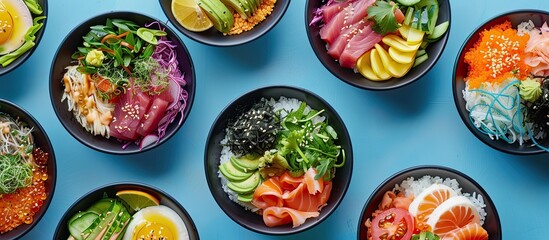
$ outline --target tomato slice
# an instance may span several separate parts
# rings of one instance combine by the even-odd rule
[[[384,211],[377,215],[373,220],[371,224],[372,232],[372,240],[407,240],[411,239],[414,229],[414,224],[411,216],[409,212],[403,209],[397,208],[391,208]]]

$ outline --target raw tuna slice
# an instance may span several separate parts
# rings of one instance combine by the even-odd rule
[[[110,135],[123,140],[134,140],[138,138],[137,130],[144,118],[145,113],[147,113],[152,102],[150,97],[145,93],[138,91],[135,94],[132,90],[128,89],[121,97],[114,110],[114,118],[110,125]]]
[[[348,0],[350,1],[337,2],[335,1],[330,4],[325,5],[321,8],[322,12],[323,20],[325,23],[330,22],[333,17],[340,12],[346,7],[356,1],[357,0]]]
[[[143,122],[139,125],[137,129],[137,133],[142,136],[145,136],[152,132],[158,128],[158,124],[165,114],[167,108],[169,104],[169,102],[165,100],[160,97],[156,97],[152,102],[152,104],[148,112],[144,115]]]
[[[349,68],[354,68],[359,57],[369,50],[377,43],[381,41],[382,36],[372,30],[370,25],[363,28],[349,41],[341,55],[339,59],[339,62],[342,67]]]
[[[344,30],[350,27],[354,24],[362,20],[364,20],[367,15],[367,8],[373,4],[376,0],[362,0],[354,2],[351,6],[349,6],[343,9],[328,22],[325,22],[325,25],[320,29],[320,33],[321,39],[325,40],[328,44],[332,44],[341,34]]]
[[[341,32],[341,33],[333,43],[329,46],[328,51],[327,53],[335,59],[339,59],[341,55],[345,48],[353,37],[358,33],[359,33],[358,29],[361,29],[365,27],[369,22],[364,20],[358,22],[354,24],[350,27]]]

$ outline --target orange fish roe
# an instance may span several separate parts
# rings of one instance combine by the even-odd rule
[[[469,66],[468,68],[469,72],[465,79],[469,84],[469,88],[474,89],[478,88],[484,82],[500,83],[510,78],[516,78],[520,80],[526,79],[530,71],[530,67],[524,63],[525,53],[525,48],[529,38],[528,34],[521,36],[517,35],[517,30],[512,29],[511,22],[507,21],[502,23],[480,33],[480,39],[465,55],[465,61]]]
[[[46,163],[47,162],[48,154],[39,149],[35,149],[33,153],[36,165],[33,168],[33,177],[32,184],[27,187],[19,189],[10,194],[0,195],[0,235],[14,229],[23,223],[30,224],[34,221],[34,216],[40,209],[47,197],[45,185],[45,182],[48,178]]]
[[[229,31],[228,35],[234,35],[239,34],[245,31],[248,31],[254,28],[258,24],[264,20],[267,16],[271,14],[275,4],[277,0],[264,0],[260,7],[255,11],[254,15],[244,20],[238,13],[234,13],[234,23],[233,28]]]

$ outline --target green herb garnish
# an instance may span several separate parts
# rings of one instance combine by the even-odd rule
[[[394,4],[391,4],[388,2],[381,0],[379,0],[373,5],[367,8],[368,19],[374,20],[373,30],[377,33],[384,35],[388,33],[396,31],[400,27],[395,17],[394,12],[398,5]]]
[[[17,189],[29,186],[32,182],[32,178],[33,174],[31,164],[25,163],[20,155],[14,155],[9,154],[5,155],[0,155],[0,194],[7,194],[15,192]]]
[[[293,174],[306,172],[311,167],[315,167],[317,171],[316,180],[322,177],[326,180],[332,179],[334,175],[333,168],[342,167],[345,162],[345,153],[341,146],[334,144],[337,139],[337,134],[331,126],[325,121],[320,122],[313,120],[324,111],[309,110],[306,114],[306,103],[302,102],[299,108],[291,112],[281,121],[282,129],[280,132],[280,140],[277,146],[280,150],[280,154],[286,158],[290,166],[290,170]],[[337,162],[341,156],[341,163]]]
[[[414,234],[411,239],[412,240],[440,240],[440,237],[437,235],[431,232],[426,232],[424,231],[419,234]]]

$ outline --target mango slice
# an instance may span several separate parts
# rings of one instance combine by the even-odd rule
[[[382,38],[382,42],[392,47],[393,47],[402,52],[414,52],[418,50],[421,44],[421,41],[420,43],[411,45],[407,43],[407,41],[398,36],[393,34],[389,34]]]

